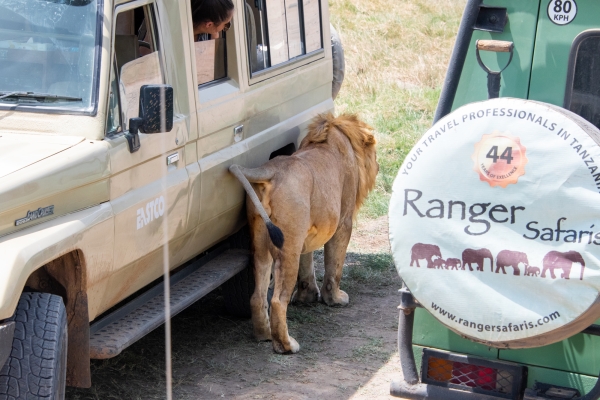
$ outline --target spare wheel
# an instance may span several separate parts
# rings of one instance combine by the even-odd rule
[[[333,78],[332,81],[332,98],[335,99],[338,94],[343,82],[345,73],[345,60],[344,51],[340,36],[334,27],[330,24],[331,41],[332,51]]]
[[[560,107],[528,100],[501,98],[466,105],[441,119],[418,141],[404,161],[394,182],[389,214],[390,239],[394,260],[399,274],[420,304],[443,324],[460,335],[489,346],[501,348],[524,348],[541,346],[562,340],[583,330],[600,317],[600,131],[582,118]]]

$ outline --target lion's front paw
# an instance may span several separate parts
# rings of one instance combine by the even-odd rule
[[[286,346],[282,343],[275,340],[273,342],[273,348],[275,352],[280,354],[291,353],[293,354],[298,352],[300,350],[300,346],[296,340],[290,336],[288,336],[289,342],[290,343]]]
[[[349,297],[347,293],[342,290],[336,290],[332,291],[326,290],[328,291],[322,290],[321,294],[323,302],[329,306],[347,306],[349,303]]]
[[[318,302],[320,298],[320,292],[317,286],[308,284],[308,282],[300,282],[297,289],[293,294],[291,302],[294,303],[311,303]]]

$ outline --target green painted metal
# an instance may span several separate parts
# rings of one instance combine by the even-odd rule
[[[563,105],[569,54],[573,40],[585,29],[600,29],[600,2],[592,0],[577,0],[577,15],[573,21],[566,25],[558,25],[551,22],[547,14],[548,1],[543,2],[539,15],[539,21],[537,27],[535,50],[533,59],[532,74],[530,85],[529,99],[537,100],[561,106]]]
[[[486,0],[485,5],[506,7],[509,15],[509,21],[503,33],[474,31],[469,50],[462,72],[452,110],[468,103],[487,99],[487,76],[476,60],[475,45],[476,39],[488,39],[512,41],[515,47],[512,62],[502,74],[500,97],[527,98],[563,106],[569,57],[573,40],[582,32],[589,29],[600,29],[600,0],[577,0],[578,13],[574,20],[567,25],[558,25],[550,21],[547,11],[548,5],[555,0]],[[538,348],[514,350],[497,350],[467,340],[449,330],[426,311],[417,308],[415,318],[413,341],[416,361],[420,369],[423,346],[459,353],[516,362],[527,365],[529,370],[527,387],[532,387],[536,381],[577,388],[583,393],[587,393],[595,383],[600,369],[600,337],[584,334],[579,334],[561,342]],[[505,53],[480,52],[483,61],[491,70],[500,70],[506,63],[509,56]]]
[[[422,309],[416,309],[413,336],[413,344],[456,352],[458,353],[474,355],[487,358],[495,359],[498,355],[498,350],[471,341],[463,338],[448,329],[438,321],[429,313]]]
[[[487,74],[479,65],[476,58],[475,44],[477,39],[512,41],[515,47],[513,59],[501,76],[501,82],[500,97],[506,97],[527,98],[533,54],[536,28],[540,2],[529,0],[492,0],[484,1],[486,5],[493,6],[506,7],[509,17],[509,21],[506,26],[503,33],[474,31],[453,104],[452,110],[469,103],[488,99],[487,82]],[[496,53],[480,51],[481,59],[488,68],[497,71],[502,69],[506,64],[509,58],[508,53]]]
[[[526,364],[534,365],[572,372],[597,376],[600,371],[600,337],[586,334],[578,334],[566,340],[546,346],[536,348],[516,350],[500,350],[499,355],[500,359]]]
[[[588,393],[596,382],[597,377],[580,374],[572,373],[545,368],[528,366],[528,372],[527,387],[532,388],[536,381],[553,384],[558,386],[569,387],[577,389],[583,394]]]

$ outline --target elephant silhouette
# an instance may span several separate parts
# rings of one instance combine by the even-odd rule
[[[518,266],[519,263],[523,263],[526,271],[528,264],[528,259],[526,254],[522,252],[506,250],[503,250],[498,253],[496,260],[496,274],[501,269],[504,274],[506,274],[505,267],[509,266],[513,267],[514,271],[513,275],[520,275],[520,270]]]
[[[553,280],[555,278],[554,269],[559,268],[563,270],[561,278],[568,279],[572,268],[572,263],[577,263],[581,264],[580,280],[582,280],[585,266],[585,262],[581,254],[575,251],[561,252],[555,251],[551,251],[545,255],[543,259],[543,267],[541,277],[545,277],[546,272],[548,269]]]
[[[411,259],[410,266],[413,266],[413,263],[416,262],[416,266],[420,268],[419,261],[421,259],[425,259],[427,262],[427,268],[435,268],[434,263],[433,257],[442,258],[440,249],[437,245],[417,243],[411,248]]]
[[[483,248],[478,250],[472,249],[467,249],[463,251],[462,256],[462,269],[465,270],[467,265],[469,266],[469,270],[473,272],[472,264],[477,264],[477,271],[483,271],[484,264],[484,260],[488,258],[490,259],[492,271],[493,273],[493,257],[491,253],[488,249]]]
[[[438,258],[434,259],[432,264],[434,268],[440,269],[445,268],[443,269],[448,269],[448,267],[446,265],[446,261],[441,258]]]
[[[457,270],[461,269],[461,260],[456,258],[448,258],[445,263],[446,267],[446,269]]]
[[[540,270],[538,267],[530,266],[525,266],[525,269],[524,276],[539,276],[540,274]]]

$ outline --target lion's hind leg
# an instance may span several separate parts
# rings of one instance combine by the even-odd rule
[[[251,297],[251,310],[254,335],[258,341],[272,340],[268,311],[269,305],[268,306],[267,294],[270,282],[270,278],[273,261],[273,259],[269,251],[269,245],[264,226],[260,220],[253,228],[254,267],[255,289]]]
[[[292,302],[309,303],[318,302],[320,298],[320,292],[316,282],[314,266],[313,252],[302,254],[300,256],[298,279],[298,286],[292,297]]]
[[[271,302],[271,326],[272,342],[274,351],[281,354],[286,353],[297,353],[300,347],[295,339],[289,336],[287,322],[287,308],[297,279],[299,266],[299,253],[294,254],[289,251],[289,240],[284,246],[283,250],[278,254],[275,262],[274,275],[275,284],[273,296]]]
[[[346,306],[349,302],[349,297],[347,293],[340,289],[340,285],[347,248],[350,239],[352,228],[352,221],[350,220],[342,225],[329,241],[325,244],[324,251],[325,272],[323,284],[321,290],[322,301],[331,306]]]

